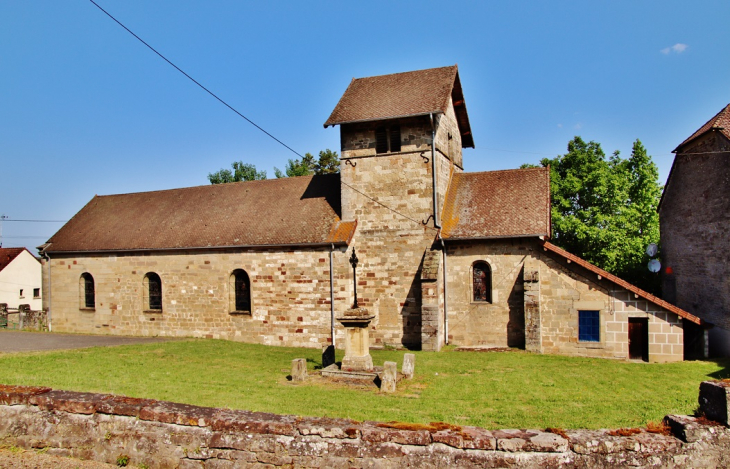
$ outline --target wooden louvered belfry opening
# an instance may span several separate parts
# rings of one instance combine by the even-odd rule
[[[401,140],[400,125],[392,125],[388,127],[383,126],[376,128],[375,134],[376,140],[376,153],[381,154],[379,153],[400,152],[401,150]]]

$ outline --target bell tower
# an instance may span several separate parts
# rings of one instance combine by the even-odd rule
[[[364,78],[353,79],[324,126],[340,125],[341,143],[341,197],[342,217],[344,221],[357,221],[358,226],[354,241],[363,264],[363,274],[358,289],[365,307],[376,314],[374,338],[376,343],[399,345],[422,344],[421,294],[417,279],[424,256],[437,239],[445,196],[452,174],[463,170],[462,148],[474,146],[459,78],[457,66],[446,67]]]

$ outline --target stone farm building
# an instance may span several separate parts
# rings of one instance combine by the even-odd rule
[[[673,150],[676,154],[659,207],[663,261],[665,268],[662,273],[664,298],[714,325],[710,330],[703,330],[688,324],[688,344],[693,356],[702,356],[705,348],[712,355],[730,356],[730,234],[730,105],[728,105]]]
[[[462,148],[475,147],[457,67],[452,66],[353,80],[324,125],[341,127],[341,162],[339,174],[223,184],[150,192],[95,197],[42,247],[50,292],[49,303],[54,331],[116,334],[211,337],[274,345],[322,347],[331,343],[332,316],[344,313],[353,303],[353,271],[348,261],[354,248],[360,261],[356,272],[359,304],[376,316],[369,331],[376,345],[405,346],[437,351],[447,342],[461,346],[520,347],[534,352],[656,361],[683,360],[683,322],[701,324],[702,320],[617,278],[550,244],[549,170],[543,168],[471,173],[463,172]],[[343,329],[335,323],[335,340],[341,344]]]

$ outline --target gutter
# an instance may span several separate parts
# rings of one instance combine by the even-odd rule
[[[448,305],[447,274],[448,273],[447,266],[447,255],[443,238],[441,236],[440,230],[438,234],[438,239],[440,240],[442,248],[444,280],[443,279],[444,289],[444,306],[443,310],[444,318],[444,340],[445,346],[449,344],[448,312],[447,303]]]
[[[74,251],[55,251],[54,254],[64,255],[70,254],[121,253],[152,252],[179,251],[204,250],[243,249],[261,249],[305,247],[310,248],[320,248],[329,247],[333,245],[338,246],[347,246],[349,242],[323,242],[321,243],[295,244],[280,244],[258,245],[237,245],[215,246],[181,247],[157,248],[121,249],[91,250],[85,251],[80,250]]]
[[[330,310],[331,316],[331,345],[335,348],[335,323],[334,300],[334,294],[333,271],[334,267],[333,262],[333,258],[334,244],[331,244],[329,255],[330,271],[330,302],[331,306]]]

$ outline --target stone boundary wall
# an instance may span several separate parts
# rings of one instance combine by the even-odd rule
[[[429,467],[524,467],[529,468],[576,467],[730,467],[730,430],[724,426],[692,417],[669,416],[664,419],[676,436],[637,430],[620,433],[606,430],[575,430],[548,432],[536,430],[489,430],[443,424],[423,425],[349,421],[344,419],[302,417],[204,407],[120,396],[52,390],[48,388],[0,385],[0,444],[39,449],[43,448],[47,453],[115,463],[120,455],[128,455],[130,464],[158,468],[300,467]]]

